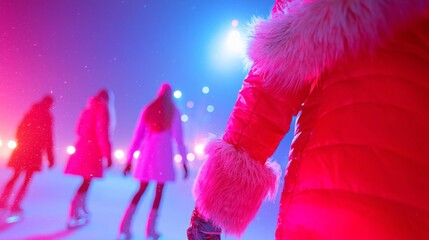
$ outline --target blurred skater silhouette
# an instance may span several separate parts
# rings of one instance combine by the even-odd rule
[[[175,175],[173,161],[173,140],[176,142],[179,153],[182,157],[184,172],[184,178],[186,179],[188,175],[188,171],[186,163],[186,149],[183,142],[182,125],[180,117],[181,115],[174,103],[172,97],[172,89],[169,84],[165,83],[161,85],[157,97],[142,111],[127,158],[127,164],[124,170],[124,175],[127,175],[131,170],[133,156],[136,151],[140,151],[136,166],[133,175],[140,183],[140,187],[134,196],[125,212],[120,225],[118,239],[131,239],[132,235],[130,230],[131,224],[136,208],[150,181],[156,182],[156,194],[147,220],[146,233],[147,238],[158,239],[159,235],[155,229],[158,214],[158,210],[161,203],[162,196],[165,183],[175,181]]]
[[[53,141],[53,119],[51,111],[54,101],[52,96],[46,94],[40,101],[36,102],[24,116],[17,128],[16,137],[17,145],[12,153],[7,166],[14,169],[14,173],[6,185],[0,197],[0,215],[7,218],[15,215],[16,222],[22,213],[21,203],[26,193],[34,173],[42,170],[42,158],[45,153],[49,163],[48,167],[51,168],[54,166]],[[14,186],[21,175],[26,176],[19,190],[11,204],[8,203],[10,197]]]
[[[107,168],[111,167],[112,163],[111,150],[111,143],[109,138],[110,122],[112,111],[109,111],[109,99],[111,100],[108,90],[102,89],[94,96],[90,98],[87,105],[81,114],[79,118],[76,130],[78,138],[75,144],[75,153],[70,156],[65,171],[66,174],[78,175],[83,178],[82,183],[79,187],[71,202],[69,213],[69,219],[66,225],[70,228],[77,227],[88,223],[90,216],[86,206],[88,190],[92,182],[93,178],[103,178],[103,160]]]

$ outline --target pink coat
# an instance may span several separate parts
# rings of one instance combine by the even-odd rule
[[[103,177],[103,165],[102,158],[111,158],[111,144],[109,138],[109,114],[107,104],[103,102],[99,102],[92,98],[89,103],[80,116],[76,130],[78,137],[77,141],[75,145],[76,152],[70,156],[69,160],[65,169],[66,174],[78,175],[88,179],[96,177],[97,178]]]
[[[186,151],[183,140],[181,115],[178,109],[174,107],[174,112],[171,127],[162,132],[152,132],[145,122],[143,116],[143,111],[134,134],[134,137],[128,155],[128,162],[132,162],[133,153],[138,150],[140,153],[136,163],[133,175],[137,180],[145,182],[151,181],[162,182],[175,181],[175,172],[173,163],[173,150],[176,146],[178,152],[185,161]]]
[[[293,116],[298,115],[280,206],[276,235],[277,239],[429,239],[429,117],[429,0],[396,1],[380,0],[342,0],[338,1],[322,0],[310,1],[296,0],[292,1],[278,1],[273,15],[267,20],[257,22],[248,52],[254,66],[244,83],[222,139],[211,142],[206,148],[207,158],[196,179],[194,191],[197,207],[204,216],[229,233],[240,235],[254,217],[265,197],[271,196],[277,187],[278,165],[267,160],[274,152],[283,136],[289,131],[289,125]]]

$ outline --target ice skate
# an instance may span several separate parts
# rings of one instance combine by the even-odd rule
[[[147,240],[159,240],[161,236],[160,234],[156,232],[151,232],[153,233],[148,233],[146,239]]]
[[[120,232],[116,239],[117,240],[131,240],[132,238],[132,237],[131,233]]]
[[[121,221],[119,229],[119,234],[117,238],[117,240],[127,240],[132,239],[132,235],[130,230],[133,217],[136,211],[136,204],[131,203],[128,207]]]
[[[5,220],[6,223],[9,224],[16,223],[21,221],[23,217],[23,212],[21,211],[11,211],[7,216]]]
[[[17,208],[7,209],[2,208],[0,211],[0,218],[2,223],[6,224],[10,224],[17,223],[21,221],[23,217],[23,211],[21,208]]]
[[[70,215],[68,220],[67,221],[67,228],[69,229],[73,229],[81,227],[89,223],[89,215],[85,213],[82,209],[79,208],[74,211],[73,214]]]
[[[160,235],[155,229],[156,224],[158,216],[158,210],[156,209],[152,209],[150,212],[147,223],[146,232],[146,239],[149,240],[158,240],[160,237]]]
[[[88,222],[89,224],[89,219],[85,217],[76,217],[76,216],[68,219],[67,224],[67,228],[69,229],[73,229],[78,228],[87,224]]]
[[[67,221],[67,227],[68,229],[72,229],[80,227],[85,225],[89,223],[90,217],[90,215],[87,210],[85,204],[85,195],[80,193],[78,193],[73,199],[71,205],[69,214],[69,218]]]

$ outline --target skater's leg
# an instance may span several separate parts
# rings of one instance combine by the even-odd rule
[[[148,218],[147,222],[146,231],[147,238],[158,239],[160,235],[156,231],[155,229],[158,216],[158,210],[161,203],[163,192],[164,187],[164,183],[158,183],[156,186],[156,191],[154,201],[150,212]]]
[[[29,184],[30,183],[34,172],[32,171],[27,171],[25,177],[24,181],[17,194],[10,208],[10,211],[8,212],[6,217],[4,221],[7,223],[14,223],[20,221],[22,217],[22,214],[21,203],[27,191]]]
[[[9,214],[8,203],[8,201],[10,196],[13,188],[15,184],[21,173],[21,171],[17,170],[15,170],[12,176],[5,186],[2,193],[0,197],[0,222],[8,221],[7,220]]]
[[[69,214],[71,218],[72,217],[83,217],[79,215],[86,214],[87,210],[85,205],[86,203],[86,199],[89,188],[91,184],[91,179],[85,179],[84,177],[81,184],[75,194],[72,200]]]
[[[92,179],[84,178],[78,190],[77,189],[77,193],[84,193],[88,192],[90,186],[92,181]]]
[[[163,191],[164,187],[164,183],[158,183],[156,186],[156,192],[154,200],[152,207],[152,210],[158,210],[159,207],[162,199]]]
[[[4,209],[8,207],[7,206],[11,191],[12,191],[14,184],[15,186],[16,181],[20,175],[22,171],[16,170],[15,169],[14,173],[10,179],[5,186],[2,193],[0,197],[0,209]]]
[[[21,203],[26,193],[33,176],[34,172],[30,170],[29,169],[26,173],[24,181],[15,198],[11,207],[11,211],[14,212],[20,212],[22,211],[21,207]]]
[[[87,193],[91,184],[91,179],[83,179],[82,183],[79,187],[74,196],[71,202],[69,213],[69,218],[67,223],[67,227],[70,229],[79,227],[84,225],[88,223],[89,221],[89,216],[87,212],[86,211],[85,205]]]
[[[130,229],[132,220],[136,210],[138,204],[141,198],[145,192],[147,188],[148,184],[148,182],[140,182],[140,186],[138,190],[133,197],[122,218],[119,229],[119,234],[118,239],[130,239],[131,237],[131,233]]]
[[[83,211],[86,215],[89,215],[89,212],[87,206],[87,198],[88,192],[92,182],[92,179],[84,179],[79,189],[78,190],[78,195],[80,195],[80,205]]]
[[[145,192],[147,188],[148,184],[148,182],[140,182],[140,186],[138,190],[135,194],[133,198],[132,199],[131,204],[138,205],[139,202],[141,198]]]

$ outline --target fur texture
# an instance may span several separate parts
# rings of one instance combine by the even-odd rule
[[[237,150],[231,145],[219,139],[214,139],[206,146],[205,150],[207,159],[201,168],[194,184],[194,197],[197,199],[196,206],[202,215],[224,230],[227,234],[241,235],[247,226],[255,216],[262,202],[266,197],[273,199],[277,191],[279,179],[281,175],[281,170],[279,164],[272,162],[268,162],[264,165],[253,159],[251,159],[247,153]]]
[[[363,51],[370,51],[380,44],[402,24],[406,24],[418,16],[424,14],[423,10],[429,5],[429,0],[319,0],[315,1],[301,0],[292,0],[284,3],[283,12],[278,12],[265,21],[261,19],[256,19],[251,30],[252,34],[248,50],[248,56],[254,69],[266,79],[266,85],[278,92],[291,91],[296,91],[306,84],[314,84],[325,70],[343,58],[352,57]]]

